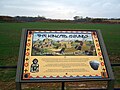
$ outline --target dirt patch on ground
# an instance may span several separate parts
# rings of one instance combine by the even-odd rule
[[[15,86],[16,88],[15,83],[14,81],[8,82],[6,82],[0,81],[0,90],[15,90]]]
[[[107,83],[105,82],[69,82],[65,83],[65,89],[68,90],[77,90],[75,89],[79,90],[83,89],[96,88],[96,89],[99,88],[103,88],[103,89],[107,87]],[[61,90],[61,83],[23,83],[22,86],[22,90]],[[0,90],[15,90],[16,86],[15,87],[15,82],[14,81],[8,82],[1,82],[0,80]]]
[[[66,82],[65,85],[66,90],[74,90],[79,89],[77,90],[82,89],[97,88],[104,88],[104,90],[107,86],[107,83],[105,82],[100,83],[102,82]],[[29,83],[31,84],[26,84],[22,85],[22,89],[24,90],[29,89],[37,89],[44,90],[42,89],[47,90],[61,90],[61,85],[63,84],[59,83],[35,83],[37,84],[33,83]]]
[[[110,62],[113,63],[120,63],[120,56],[116,55],[109,55]]]

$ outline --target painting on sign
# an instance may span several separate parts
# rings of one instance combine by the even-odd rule
[[[36,34],[35,32],[33,36],[32,49],[32,55],[39,56],[57,56],[55,55],[59,56],[64,55],[69,56],[73,55],[71,56],[96,56],[96,52],[94,42],[92,36],[92,34],[90,33],[85,34],[79,33],[75,33],[73,34],[68,32],[67,34],[67,32],[63,33],[57,32],[36,32]]]

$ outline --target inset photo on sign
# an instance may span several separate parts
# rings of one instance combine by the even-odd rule
[[[77,33],[63,32],[65,33],[57,32],[35,32],[33,33],[32,44],[32,53],[31,51],[32,56],[96,56],[96,52],[93,37],[92,39],[92,35],[91,31],[90,33]]]

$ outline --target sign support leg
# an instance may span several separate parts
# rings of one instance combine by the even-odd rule
[[[20,82],[16,82],[16,90],[21,90],[21,83]]]
[[[111,81],[108,81],[107,85],[108,83],[107,87],[107,90],[114,90],[114,80],[109,80]]]
[[[65,90],[64,87],[65,82],[62,82],[62,90]]]

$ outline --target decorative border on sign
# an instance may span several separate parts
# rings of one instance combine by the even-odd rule
[[[108,77],[107,72],[105,68],[105,66],[103,58],[102,53],[99,42],[98,38],[97,33],[93,31],[93,33],[92,33],[95,45],[96,49],[97,57],[98,55],[100,62],[101,60],[101,65],[102,69],[101,74],[102,78],[107,78]]]
[[[31,47],[30,49],[32,37],[32,31],[28,31],[27,37],[26,46],[25,55],[24,66],[23,79],[30,79],[31,77],[29,71],[29,63],[30,55]]]
[[[63,75],[65,76],[37,76],[35,77],[31,76],[27,79],[52,79],[50,78],[54,79],[52,78],[57,79],[66,79],[69,78],[67,79],[72,78],[102,78],[102,77],[97,75],[93,76],[89,75],[90,76],[84,76],[86,75],[81,76],[77,75],[78,76],[67,76]]]

